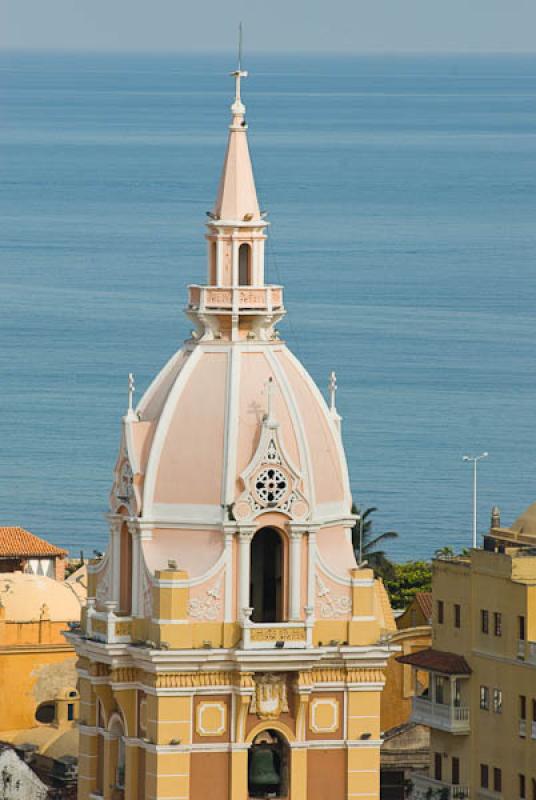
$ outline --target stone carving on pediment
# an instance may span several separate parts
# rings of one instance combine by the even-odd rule
[[[320,608],[320,616],[325,619],[348,615],[352,609],[351,597],[342,594],[338,595],[333,593],[332,589],[328,587],[321,577],[317,574],[316,578],[317,586],[317,597]]]
[[[262,720],[277,720],[281,714],[288,712],[288,708],[287,687],[285,677],[281,675],[270,673],[265,674],[255,675],[254,679],[255,683],[255,691],[251,701],[250,709],[250,713],[255,714]]]
[[[286,454],[281,440],[278,423],[268,413],[263,420],[258,447],[251,462],[241,476],[244,489],[232,510],[237,521],[246,522],[269,510],[282,512],[292,519],[303,520],[308,516],[309,506],[300,488],[301,476]]]
[[[191,618],[208,621],[213,621],[217,619],[221,608],[222,581],[221,576],[211,589],[207,590],[205,597],[195,597],[190,600],[188,608],[188,613]]]

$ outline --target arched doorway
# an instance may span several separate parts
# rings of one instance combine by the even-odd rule
[[[274,730],[265,730],[258,734],[253,741],[248,753],[248,793],[250,798],[287,798],[289,794],[290,780],[290,750],[288,744],[281,734]]]
[[[239,266],[239,286],[246,286],[251,285],[251,248],[249,244],[243,242],[239,248],[238,258]]]
[[[268,623],[281,621],[283,610],[282,584],[283,562],[283,546],[280,534],[274,528],[262,528],[254,535],[251,545],[250,594],[250,605],[253,610],[251,620],[257,623]]]

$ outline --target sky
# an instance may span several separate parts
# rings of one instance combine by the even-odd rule
[[[245,32],[245,50],[365,53],[372,52],[536,52],[536,0],[263,0],[101,0],[0,0],[0,48],[133,51],[228,51],[232,49],[238,22],[243,21]]]

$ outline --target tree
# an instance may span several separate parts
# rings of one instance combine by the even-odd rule
[[[360,516],[361,520],[357,521],[352,530],[352,542],[355,555],[358,562],[360,554],[377,575],[386,580],[393,575],[394,566],[387,557],[384,549],[377,549],[377,545],[390,539],[398,538],[397,531],[389,531],[378,534],[372,531],[373,525],[372,514],[377,511],[376,507],[367,508],[362,513],[358,505],[352,504],[352,513]],[[362,532],[362,541],[360,544],[361,530]]]
[[[410,604],[417,592],[430,592],[432,585],[432,572],[431,563],[424,561],[411,561],[392,565],[392,574],[385,579],[385,585],[390,597],[392,607],[400,609],[405,608]]]

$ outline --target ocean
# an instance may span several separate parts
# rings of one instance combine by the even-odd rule
[[[400,537],[387,545],[394,559],[429,558],[437,547],[463,548],[471,542],[472,475],[462,455],[490,451],[479,467],[479,531],[486,530],[491,505],[498,504],[507,525],[536,498],[536,58],[527,56],[380,56],[366,57],[250,55],[244,90],[259,197],[271,218],[266,280],[285,283],[288,314],[281,333],[325,392],[330,370],[338,373],[337,399],[355,499],[362,507],[376,506],[376,531],[395,529]],[[105,514],[127,394],[127,374],[132,370],[140,393],[191,329],[183,313],[187,283],[205,281],[204,212],[212,207],[224,152],[232,93],[231,56],[3,53],[0,65],[0,525],[22,525],[77,554],[107,547]]]

